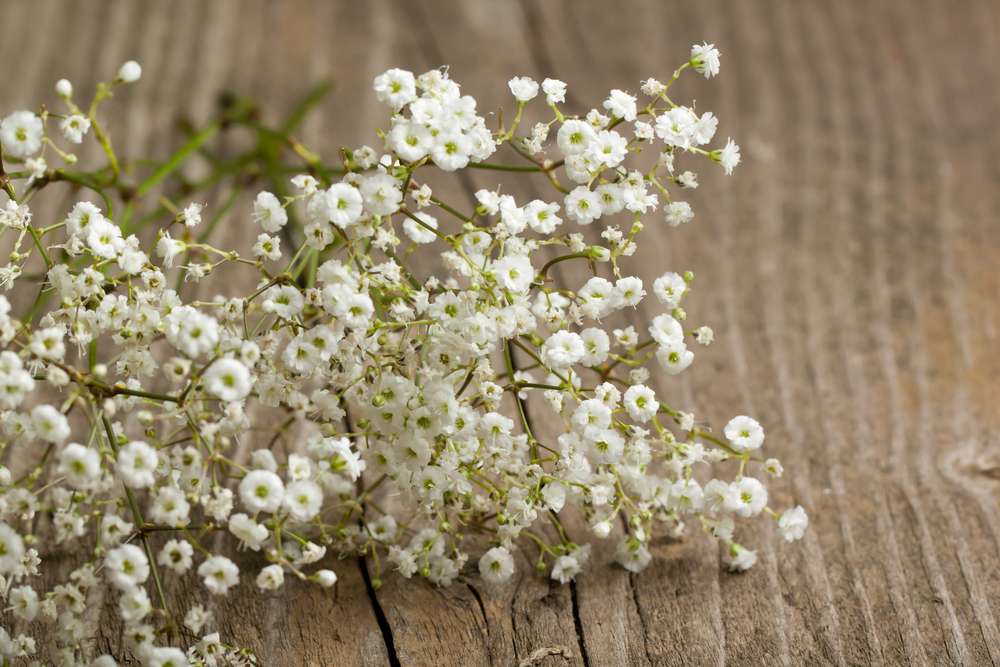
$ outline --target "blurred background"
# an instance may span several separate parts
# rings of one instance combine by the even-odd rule
[[[740,142],[744,161],[731,178],[702,167],[700,188],[689,196],[696,222],[676,230],[649,219],[633,264],[647,284],[666,270],[693,270],[697,279],[687,305],[692,322],[712,325],[717,339],[683,376],[655,381],[673,403],[717,425],[740,413],[756,415],[767,428],[766,452],[785,462],[785,477],[774,484],[775,506],[802,503],[813,524],[803,544],[785,545],[764,525],[746,541],[760,546],[759,567],[739,577],[723,573],[717,546],[706,540],[657,540],[653,567],[638,577],[604,565],[568,590],[525,575],[508,591],[406,590],[390,581],[377,595],[367,594],[359,576],[343,575],[334,608],[319,593],[285,592],[286,599],[252,602],[226,628],[258,644],[273,664],[423,663],[447,653],[455,664],[513,664],[543,646],[570,645],[569,656],[542,657],[537,664],[999,664],[1000,443],[997,264],[1000,254],[1000,134],[995,130],[1000,104],[1000,4],[990,0],[943,3],[924,0],[621,2],[498,0],[367,2],[228,0],[171,2],[2,0],[0,110],[55,103],[52,86],[66,76],[82,95],[133,57],[143,65],[143,79],[110,104],[110,130],[120,154],[168,156],[182,142],[179,121],[203,122],[216,112],[224,90],[256,100],[265,118],[278,122],[316,83],[329,79],[336,87],[302,126],[301,141],[332,160],[340,146],[379,145],[375,132],[388,118],[371,91],[372,77],[392,66],[419,72],[444,65],[483,111],[513,107],[506,81],[517,74],[568,82],[567,110],[586,112],[618,87],[635,93],[645,77],[667,79],[695,42],[712,41],[723,53],[719,78],[682,77],[674,97],[720,116],[719,136]],[[519,198],[551,197],[543,179],[524,184],[479,171],[435,190],[469,210],[472,190],[502,183]],[[236,207],[221,231],[234,239],[251,238],[248,207]]]

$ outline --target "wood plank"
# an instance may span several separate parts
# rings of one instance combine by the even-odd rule
[[[369,573],[354,559],[333,564],[341,579],[334,592],[292,584],[276,595],[261,596],[247,579],[229,599],[209,601],[224,632],[257,648],[265,664],[516,664],[547,648],[536,664],[1000,664],[1000,578],[995,563],[1000,546],[1000,452],[997,448],[1000,308],[995,297],[1000,238],[996,131],[999,10],[988,0],[951,5],[894,0],[883,3],[703,2],[692,5],[635,0],[612,12],[606,3],[426,0],[410,3],[243,2],[99,3],[10,1],[0,25],[0,59],[17,62],[0,90],[3,111],[49,99],[54,79],[67,75],[82,92],[130,56],[144,63],[144,80],[112,102],[111,129],[125,154],[166,153],[179,142],[173,122],[181,110],[200,120],[212,113],[219,88],[248,91],[279,115],[316,79],[333,73],[338,90],[302,131],[307,144],[330,156],[342,144],[375,143],[374,130],[386,117],[369,95],[371,77],[391,65],[420,70],[446,63],[484,110],[511,106],[504,82],[514,74],[565,79],[575,108],[599,102],[611,87],[635,88],[644,76],[664,76],[695,40],[716,41],[724,53],[722,77],[708,82],[688,78],[678,86],[721,117],[722,132],[742,142],[745,163],[730,180],[704,167],[701,189],[691,194],[696,224],[670,231],[650,220],[635,265],[647,285],[664,270],[691,269],[698,275],[688,314],[715,327],[718,340],[684,377],[656,381],[665,396],[718,425],[741,411],[759,416],[768,428],[767,452],[784,460],[786,476],[771,487],[776,505],[805,504],[814,523],[802,544],[786,545],[764,524],[747,532],[747,541],[759,546],[760,565],[744,575],[726,574],[711,540],[656,538],[650,570],[636,577],[607,562],[615,537],[600,545],[587,577],[562,588],[531,572],[527,550],[518,556],[519,573],[507,586],[485,586],[471,563],[458,584],[445,590],[387,575],[383,590],[371,592]],[[501,183],[519,198],[552,197],[544,188],[483,172],[435,185],[438,193],[470,205],[473,190]],[[97,647],[127,657],[109,598]],[[245,244],[247,199],[225,220],[226,239]],[[171,595],[182,606],[204,599],[195,581],[172,583]],[[60,51],[22,28],[36,21],[67,48]],[[36,210],[41,219],[59,216],[64,199]],[[580,280],[580,267],[559,266],[561,279]],[[654,312],[644,309],[627,315],[637,327]],[[72,557],[52,554],[64,572]],[[255,559],[243,554],[248,575]]]

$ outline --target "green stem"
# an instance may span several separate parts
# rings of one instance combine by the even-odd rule
[[[44,247],[42,243],[42,240],[37,230],[34,226],[29,224],[28,226],[28,230],[33,240],[36,247],[42,255],[43,258],[46,265],[47,270],[51,269],[54,265],[53,261]]]
[[[149,564],[151,572],[162,610],[167,616],[171,628],[173,623],[158,570],[155,556],[146,534],[141,532],[141,539]],[[130,488],[123,484],[128,502],[136,527],[141,530],[145,523],[134,494]],[[110,445],[117,458],[118,450],[117,440],[111,423],[106,414],[101,412],[100,416]]]

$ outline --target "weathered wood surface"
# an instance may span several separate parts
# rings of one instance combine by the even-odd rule
[[[799,501],[810,510],[813,526],[802,544],[780,545],[768,527],[754,535],[762,562],[743,576],[724,572],[718,548],[707,540],[656,541],[652,566],[639,577],[600,563],[573,586],[558,587],[532,575],[526,566],[510,586],[488,588],[475,575],[445,591],[388,577],[385,588],[373,595],[361,563],[339,562],[340,583],[333,593],[293,586],[265,597],[245,587],[216,611],[225,631],[257,648],[265,665],[492,665],[831,664],[999,664],[1000,442],[997,263],[1000,259],[998,98],[1000,5],[990,0],[949,3],[909,0],[632,2],[440,0],[396,2],[70,2],[66,0],[5,0],[0,6],[0,108],[35,104],[62,75],[83,88],[130,56],[144,65],[143,83],[124,94],[113,127],[126,154],[165,153],[177,142],[172,122],[182,109],[204,118],[222,87],[250,93],[279,114],[320,77],[334,78],[338,89],[303,133],[307,144],[324,149],[375,141],[372,131],[385,117],[370,95],[370,78],[391,65],[420,70],[445,64],[485,110],[509,104],[505,81],[512,75],[553,76],[568,81],[574,105],[596,105],[611,86],[635,89],[645,76],[666,77],[694,41],[715,41],[724,52],[722,78],[709,83],[686,79],[681,90],[722,117],[721,133],[741,140],[745,162],[731,180],[708,172],[695,198],[696,224],[675,231],[650,223],[637,260],[647,281],[666,270],[693,270],[698,277],[689,312],[716,329],[717,341],[682,378],[657,383],[680,403],[717,423],[741,411],[759,416],[768,428],[767,449],[786,463],[786,476],[773,487],[780,505]],[[455,196],[468,198],[469,187],[496,182],[481,174],[452,188]],[[234,238],[245,234],[246,215],[228,221]],[[101,641],[113,651],[122,645],[112,630]]]

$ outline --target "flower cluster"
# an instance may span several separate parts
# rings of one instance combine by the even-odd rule
[[[730,174],[741,158],[731,138],[716,149],[717,117],[673,102],[667,93],[686,69],[711,77],[719,72],[719,52],[705,43],[665,83],[649,78],[636,96],[618,89],[582,116],[564,110],[565,82],[511,78],[516,107],[510,126],[491,127],[445,69],[419,75],[395,68],[374,78],[374,92],[392,111],[382,148],[344,149],[334,166],[289,137],[300,164],[266,190],[254,191],[238,223],[252,229],[252,249],[217,248],[209,234],[239,190],[217,215],[198,201],[174,202],[166,187],[179,164],[203,144],[204,132],[141,181],[119,160],[94,111],[116,88],[141,78],[139,64],[128,62],[85,110],[64,79],[55,88],[67,111],[14,111],[0,122],[0,181],[7,198],[0,210],[0,238],[11,248],[0,282],[14,297],[0,296],[0,440],[9,468],[0,466],[0,664],[36,654],[36,638],[16,629],[40,622],[52,625],[48,660],[62,665],[115,665],[112,655],[91,660],[101,591],[112,591],[131,651],[150,666],[244,664],[255,659],[214,632],[213,599],[244,586],[274,591],[291,578],[334,587],[336,555],[368,555],[377,587],[384,567],[447,586],[476,558],[482,578],[498,582],[512,578],[518,553],[545,575],[565,584],[586,568],[592,539],[616,541],[618,563],[636,573],[651,563],[650,540],[657,528],[678,535],[691,524],[724,542],[733,569],[752,567],[757,556],[736,540],[736,521],[764,514],[785,540],[800,539],[808,523],[803,509],[771,510],[763,478],[782,474],[780,462],[760,457],[765,432],[752,417],[735,416],[719,434],[668,402],[659,379],[688,369],[696,346],[713,342],[710,327],[689,327],[684,307],[695,276],[666,271],[649,286],[624,270],[644,224],[677,226],[693,220],[692,208],[674,194],[698,186],[697,175],[674,162],[705,157]],[[474,202],[452,205],[437,198],[425,174],[466,169],[509,171],[550,184],[555,196],[523,202],[497,188],[477,191]],[[48,184],[63,181],[89,193],[57,220],[36,220],[31,209]],[[205,605],[173,609],[165,580],[193,576],[206,592]],[[108,162],[94,171],[71,170],[77,159],[63,147],[94,137]],[[43,587],[47,555],[56,548],[79,556],[65,580]],[[623,314],[648,300],[658,314],[640,327],[623,325]],[[235,550],[258,552],[249,573],[236,564]],[[520,132],[527,108],[548,118]],[[193,283],[222,294],[195,298]],[[488,161],[505,149],[518,164]]]

